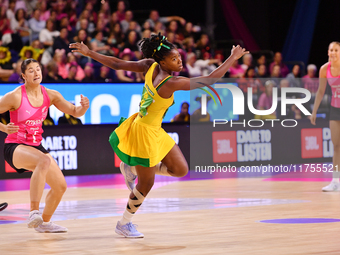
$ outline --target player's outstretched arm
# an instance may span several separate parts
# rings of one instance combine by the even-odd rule
[[[51,105],[55,105],[57,109],[65,113],[73,116],[78,118],[84,115],[89,107],[89,99],[86,97],[82,95],[81,96],[80,106],[76,106],[64,99],[64,97],[57,91],[48,89],[47,91],[51,101]]]
[[[154,61],[153,59],[145,59],[138,61],[126,61],[116,58],[117,57],[108,56],[95,52],[91,50],[82,42],[81,43],[77,42],[69,45],[69,48],[73,49],[72,50],[72,52],[76,52],[80,53],[85,56],[89,57],[95,60],[112,69],[117,70],[123,70],[137,72],[147,72],[150,66]]]
[[[208,85],[212,85],[226,73],[235,61],[236,61],[244,55],[245,54],[250,52],[248,51],[247,51],[243,48],[238,45],[237,47],[233,46],[231,53],[227,60],[226,60],[216,69],[208,75],[206,76],[197,77],[189,79],[190,78],[180,77],[174,77],[174,79],[170,79],[169,81],[171,81],[174,89],[174,91],[181,90],[191,90]]]

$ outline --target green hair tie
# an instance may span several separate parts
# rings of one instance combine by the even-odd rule
[[[165,45],[161,42],[159,46],[157,47],[157,51],[159,51],[160,50],[162,46],[168,49],[170,49],[170,47],[166,45]]]

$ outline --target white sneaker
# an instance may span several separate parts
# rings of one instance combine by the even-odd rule
[[[115,231],[118,234],[126,237],[127,238],[143,238],[144,236],[143,234],[137,231],[136,226],[137,225],[133,224],[130,222],[122,226],[118,220],[117,225]]]
[[[38,210],[34,210],[29,213],[29,218],[27,224],[28,228],[33,228],[33,227],[35,228],[39,226],[41,223],[42,225],[43,220]]]
[[[339,192],[340,190],[340,183],[334,182],[332,181],[330,184],[322,188],[322,191],[327,192]]]
[[[135,181],[137,177],[131,170],[131,166],[128,165],[123,162],[121,162],[120,165],[120,170],[123,175],[125,179],[125,182],[131,193],[135,186]]]
[[[66,232],[69,230],[65,227],[63,227],[56,224],[52,222],[49,222],[49,223],[45,225],[41,224],[37,227],[34,229],[38,232],[43,233],[53,233]]]

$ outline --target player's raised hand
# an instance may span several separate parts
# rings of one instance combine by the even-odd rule
[[[245,54],[249,53],[249,51],[245,51],[247,50],[243,48],[239,45],[238,44],[235,48],[234,44],[231,51],[231,55],[236,57],[236,59],[239,59],[240,58]]]
[[[89,107],[89,99],[86,97],[82,95],[81,94],[81,98],[80,103],[83,108],[88,109]]]
[[[18,132],[19,128],[20,127],[13,124],[15,123],[9,123],[6,125],[5,132],[8,134],[10,134]]]
[[[75,43],[71,43],[69,46],[69,48],[73,49],[72,52],[77,52],[83,54],[84,56],[88,56],[88,55],[90,51],[88,47],[82,42],[81,43],[77,42]]]

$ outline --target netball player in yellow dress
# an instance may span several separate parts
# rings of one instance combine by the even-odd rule
[[[138,61],[126,61],[113,57],[103,55],[90,50],[85,44],[77,42],[69,45],[73,52],[78,52],[95,60],[115,70],[123,70],[146,73],[141,103],[139,112],[126,119],[122,119],[119,125],[111,135],[109,140],[115,152],[122,161],[120,169],[131,192],[126,209],[121,220],[117,222],[116,233],[131,238],[145,237],[142,233],[138,232],[131,222],[132,217],[141,205],[154,183],[155,174],[179,177],[185,176],[188,172],[188,165],[181,151],[174,141],[161,127],[162,120],[167,110],[173,103],[173,93],[178,90],[187,90],[204,86],[197,82],[203,78],[217,79],[223,77],[234,61],[243,56],[247,52],[239,46],[233,47],[229,58],[209,75],[190,79],[185,77],[175,77],[171,76],[173,72],[178,72],[183,68],[181,56],[174,45],[169,42],[160,33],[149,38],[143,38],[140,44],[145,59]],[[135,187],[135,180],[138,175],[138,182]]]

